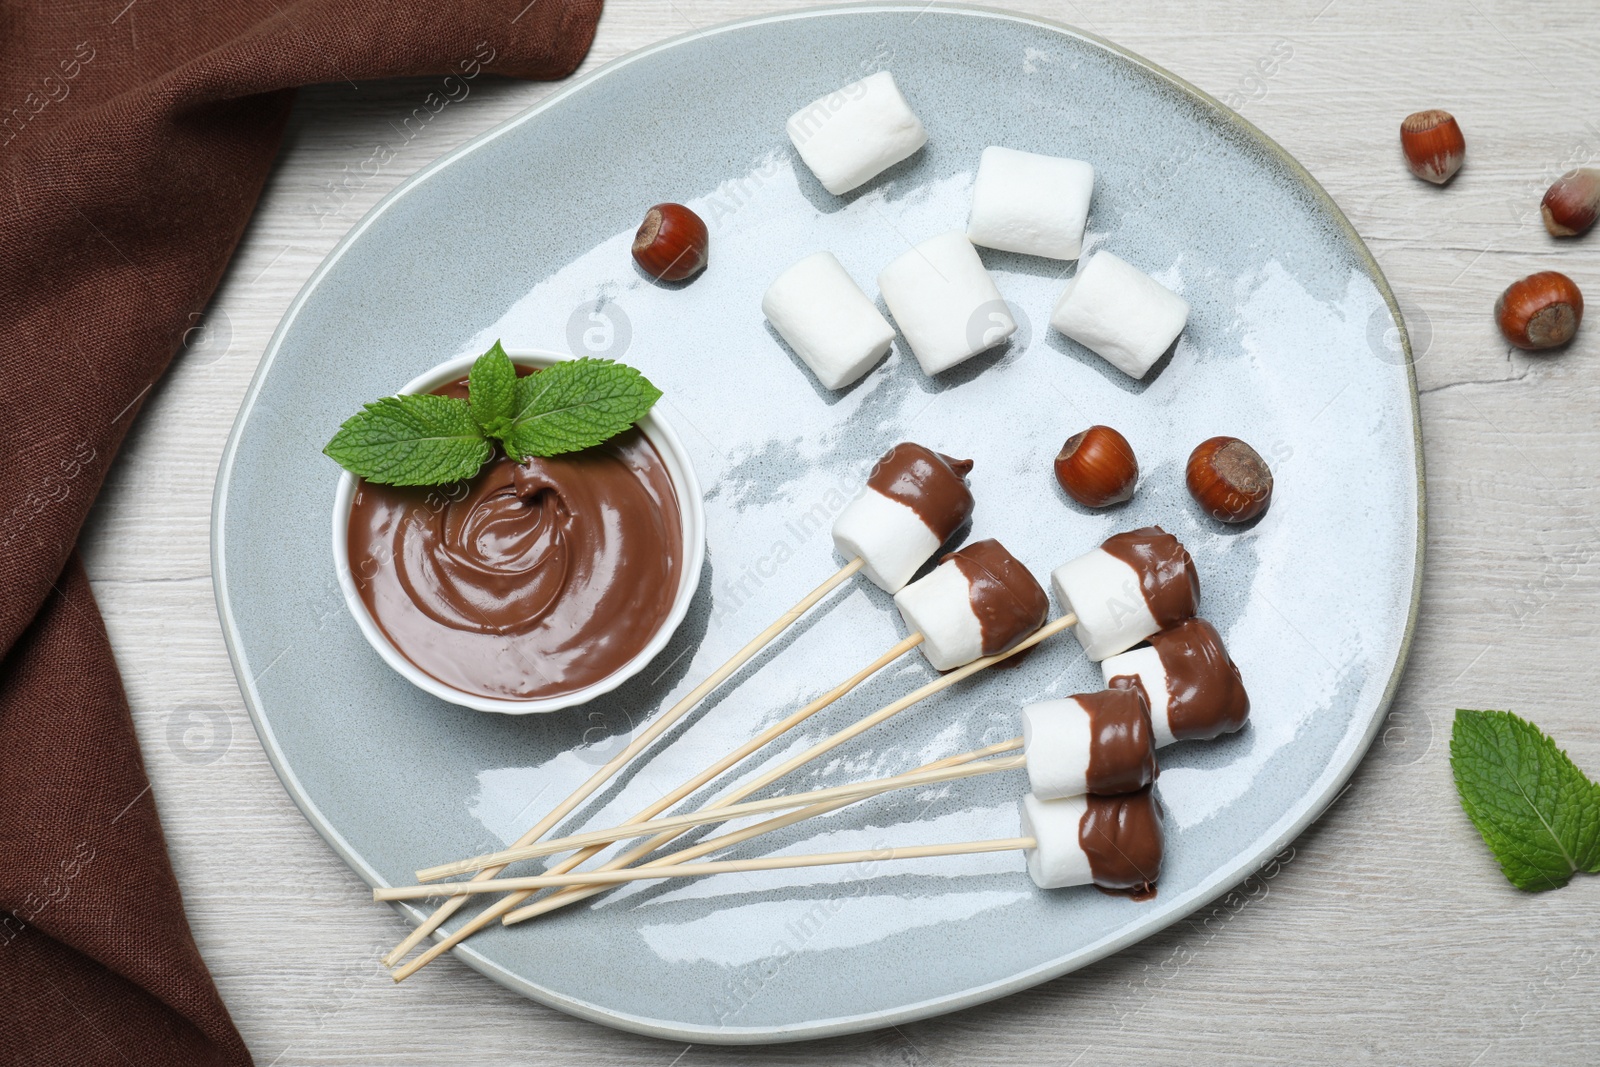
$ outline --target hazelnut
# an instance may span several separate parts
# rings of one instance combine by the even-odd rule
[[[1133,496],[1138,478],[1138,466],[1135,454],[1126,439],[1115,429],[1102,425],[1096,425],[1069,437],[1054,462],[1054,473],[1061,487],[1075,500],[1086,507],[1099,508],[1126,501]]]
[[[1495,308],[1496,321],[1502,333],[1514,345],[1525,350],[1540,350],[1562,346],[1572,339],[1582,319],[1583,297],[1576,284],[1566,275],[1552,270],[1533,274],[1511,284],[1498,299]]]
[[[1218,436],[1205,441],[1195,448],[1188,461],[1186,475],[1188,489],[1201,508],[1213,518],[1230,523],[1241,523],[1254,518],[1266,510],[1270,501],[1273,485],[1272,473],[1258,453],[1247,443],[1234,437]]]
[[[1558,237],[1580,236],[1595,224],[1600,208],[1600,169],[1580,168],[1567,173],[1550,186],[1542,201],[1541,210],[1545,226],[1552,235]]]
[[[690,209],[680,204],[664,203],[653,206],[648,210],[632,244],[632,255],[640,267],[654,278],[666,281],[679,281],[694,275],[707,264],[708,232],[704,221]]]
[[[1409,115],[1401,124],[1401,143],[1410,170],[1418,177],[1436,184],[1444,184],[1458,171],[1463,162],[1465,148],[1463,135],[1454,117],[1442,110],[1431,109]]]

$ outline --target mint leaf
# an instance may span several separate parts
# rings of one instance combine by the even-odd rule
[[[350,471],[374,483],[392,485],[440,485],[472,477],[492,453],[492,447],[474,419],[468,401],[428,394],[388,397],[365,405],[362,411],[345,422],[323,452]]]
[[[1538,891],[1565,886],[1574,872],[1600,873],[1600,786],[1588,779],[1553,741],[1533,725],[1506,711],[1457,710],[1451,741],[1451,764],[1462,805],[1509,879],[1518,889]]]
[[[605,359],[583,358],[555,364],[531,375],[517,379],[515,403],[508,433],[501,438],[509,455],[519,462],[529,456],[549,456],[582,449],[604,442],[629,427],[645,415],[662,393],[634,368]]]
[[[469,400],[473,417],[485,434],[494,437],[502,437],[509,432],[510,420],[515,401],[517,370],[497,339],[494,345],[474,362],[469,375]]]

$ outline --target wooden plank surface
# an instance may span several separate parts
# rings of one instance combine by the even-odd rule
[[[1345,209],[1388,273],[1418,340],[1430,516],[1427,570],[1418,640],[1387,732],[1335,806],[1272,868],[1223,903],[1094,967],[988,1006],[860,1037],[760,1049],[689,1048],[611,1031],[533,1004],[446,960],[395,988],[375,960],[403,931],[297,813],[273,774],[244,712],[219,632],[209,573],[209,512],[214,472],[237,407],[273,328],[312,269],[371,205],[422,164],[547,95],[550,86],[482,81],[407,140],[394,127],[432,90],[434,78],[304,91],[278,165],[208,321],[148,403],[86,532],[87,561],[119,655],[195,934],[244,1035],[262,1065],[608,1064],[1084,1064],[1331,1062],[1483,1065],[1600,1062],[1600,878],[1536,897],[1507,886],[1456,804],[1447,761],[1448,724],[1456,706],[1511,708],[1541,723],[1592,773],[1600,772],[1600,717],[1594,697],[1600,650],[1600,323],[1559,356],[1511,352],[1495,333],[1489,309],[1505,283],[1534,269],[1562,268],[1600,300],[1600,237],[1557,245],[1539,226],[1537,199],[1555,174],[1600,158],[1600,19],[1591,0],[1395,4],[1378,0],[1301,0],[1244,6],[1220,0],[1157,7],[1102,0],[1017,5],[1119,42],[1230,102],[1302,161]],[[585,70],[670,35],[789,5],[773,0],[611,0]],[[1445,191],[1414,181],[1400,165],[1395,130],[1405,113],[1436,105],[1456,113],[1470,142],[1467,168]],[[379,142],[396,152],[376,175],[358,169]],[[284,871],[303,889],[278,888]]]

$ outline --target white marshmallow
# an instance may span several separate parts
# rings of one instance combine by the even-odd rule
[[[1101,661],[1103,675],[1108,685],[1113,677],[1132,676],[1139,679],[1145,694],[1150,714],[1153,734],[1157,748],[1176,742],[1168,720],[1169,694],[1165,669],[1156,648],[1144,647],[1114,655]]]
[[[1135,379],[1140,379],[1163,356],[1185,326],[1191,308],[1187,301],[1123,260],[1103,250],[1092,255],[1068,282],[1052,314],[1051,324],[1062,333],[1080,343]]]
[[[952,231],[924,241],[889,264],[878,274],[878,288],[925,374],[936,375],[1002,342],[1016,331],[1016,324],[971,242],[961,231]]]
[[[875,584],[889,593],[898,592],[943,543],[911,507],[868,487],[834,520],[833,537],[838,551],[847,558],[860,557],[864,562],[862,573]]]
[[[1138,572],[1127,563],[1101,548],[1097,548],[1056,568],[1052,573],[1052,587],[1064,610],[1077,615],[1078,621],[1073,629],[1089,660],[1097,661],[1126,650],[1161,629],[1145,601]]]
[[[1089,860],[1080,843],[1080,825],[1087,811],[1087,799],[1082,796],[1044,801],[1029,792],[1019,802],[1022,836],[1035,838],[1035,846],[1025,852],[1029,876],[1040,888],[1053,889],[1093,883],[1093,877]]]
[[[889,72],[882,71],[845,86],[807,105],[788,119],[787,132],[803,160],[829,192],[840,196],[915,153],[927,141],[927,132],[899,90]]]
[[[1094,168],[1086,162],[992,146],[983,150],[973,192],[967,235],[975,245],[1062,260],[1078,259],[1093,190]]]
[[[768,288],[762,300],[762,313],[826,388],[838,390],[859,379],[888,352],[895,331],[830,252],[823,251],[804,258],[783,272]]]
[[[907,586],[895,595],[895,602],[909,631],[923,634],[924,640],[919,647],[934,668],[943,671],[964,665],[982,656],[983,636],[981,622],[972,607],[969,581],[956,562],[949,559],[923,578]]]
[[[1033,795],[1045,801],[1083,795],[1088,792],[1086,779],[1093,741],[1092,720],[1077,698],[1069,698],[1039,702],[1025,706],[1021,714],[1026,767]]]

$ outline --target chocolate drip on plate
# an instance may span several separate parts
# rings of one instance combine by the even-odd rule
[[[1091,739],[1085,785],[1091,794],[1111,795],[1135,792],[1149,785],[1157,777],[1156,746],[1147,706],[1141,691],[1128,688],[1081,694],[1073,697],[1089,716]]]
[[[995,539],[984,539],[945,556],[941,562],[954,562],[968,582],[970,606],[980,622],[983,655],[993,655],[1011,648],[1042,625],[1048,614],[1048,599],[1044,590],[1028,569]]]
[[[1196,615],[1200,591],[1198,576],[1191,557],[1179,541],[1159,527],[1151,526],[1115,535],[1101,544],[1104,551],[1132,567],[1139,576],[1142,594],[1153,618],[1163,629]]]
[[[942,544],[971,517],[974,506],[973,497],[964,479],[973,467],[972,461],[952,459],[916,443],[905,442],[895,446],[877,462],[867,480],[867,487],[911,508]]]

